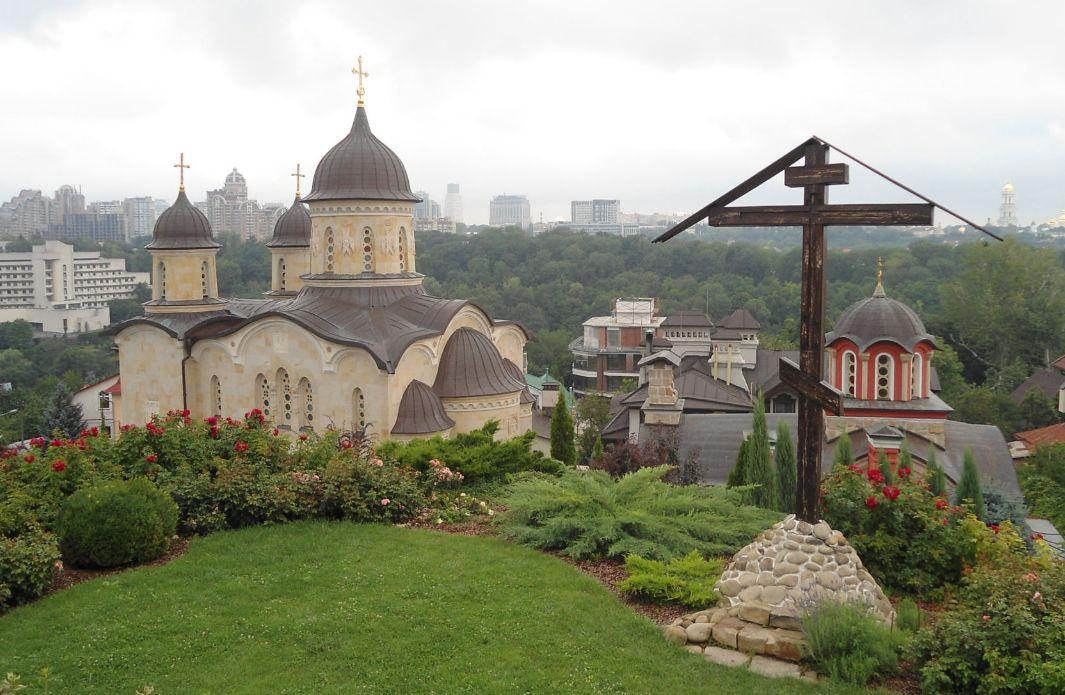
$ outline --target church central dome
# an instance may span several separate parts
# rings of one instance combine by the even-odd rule
[[[935,344],[934,337],[929,334],[920,318],[913,309],[899,301],[886,296],[882,285],[878,284],[873,295],[852,305],[843,312],[832,331],[826,337],[826,343],[830,344],[838,339],[846,338],[854,342],[862,351],[875,343],[883,341],[894,342],[911,353],[918,342],[925,341]]]
[[[359,105],[350,133],[333,147],[320,161],[314,174],[311,193],[305,197],[304,201],[318,201],[347,199],[386,200],[420,202],[419,198],[411,190],[407,173],[401,159],[371,132],[365,108]]]

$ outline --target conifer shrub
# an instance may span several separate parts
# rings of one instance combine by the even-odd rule
[[[801,618],[802,630],[807,640],[806,657],[818,672],[832,679],[856,685],[864,685],[875,676],[890,674],[896,670],[898,663],[898,651],[904,644],[904,638],[882,622],[864,605],[827,601],[806,612]]]
[[[663,481],[670,467],[643,468],[616,480],[603,471],[567,471],[556,478],[541,476],[520,476],[509,488],[503,504],[508,508],[499,518],[500,530],[506,537],[536,548],[559,551],[576,559],[595,557],[622,558],[630,554],[657,560],[669,560],[697,551],[706,556],[732,554],[750,542],[755,535],[780,519],[780,513],[745,505],[739,495],[722,487],[674,486]]]
[[[914,600],[910,598],[905,598],[896,606],[896,627],[900,630],[910,633],[915,633],[923,626],[923,614],[920,608]]]
[[[706,559],[697,551],[693,551],[687,555],[667,562],[632,555],[626,556],[625,563],[628,576],[617,585],[620,590],[635,597],[660,603],[676,603],[698,609],[712,606],[719,598],[713,587],[721,575],[724,563],[719,559]]]
[[[947,494],[947,481],[944,469],[937,461],[934,449],[930,451],[927,463],[928,485],[932,494],[938,497],[945,497]]]
[[[558,401],[553,410],[550,425],[550,449],[551,457],[562,462],[567,465],[572,466],[576,464],[577,457],[574,422],[563,394],[559,394]]]
[[[746,483],[759,486],[753,491],[755,505],[768,509],[780,509],[777,475],[771,457],[764,401],[760,398],[756,401],[753,419],[753,427],[747,451],[747,462],[745,467]]]
[[[785,421],[781,420],[777,426],[776,465],[780,503],[780,511],[787,513],[794,513],[796,502],[797,470],[796,452],[790,434],[790,429]]]
[[[955,492],[955,500],[957,504],[966,504],[970,506],[977,518],[984,520],[986,516],[986,510],[977,466],[971,450],[966,450],[963,461],[963,470]]]
[[[726,484],[728,488],[738,487],[747,485],[747,473],[749,438],[745,438],[741,443],[735,464],[728,476]]]
[[[834,458],[833,469],[842,468],[853,465],[854,461],[850,438],[849,434],[845,433],[839,438]]]
[[[165,552],[176,529],[178,510],[172,499],[146,479],[139,478],[128,481],[114,481],[79,490],[65,500],[56,523],[63,558],[73,565],[87,567],[111,567],[154,560]]]

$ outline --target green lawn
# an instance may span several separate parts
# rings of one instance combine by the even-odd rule
[[[43,667],[51,668],[51,693],[130,693],[149,683],[157,693],[488,692],[627,692],[736,693],[845,692],[792,681],[771,681],[741,670],[718,667],[666,643],[652,623],[632,612],[595,581],[553,557],[495,539],[457,536],[382,526],[318,522],[254,528],[194,540],[187,554],[172,563],[87,582],[0,617],[0,672],[16,672],[32,685]]]

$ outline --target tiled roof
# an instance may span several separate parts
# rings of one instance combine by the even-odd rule
[[[1016,433],[1015,438],[1023,441],[1033,448],[1046,445],[1065,443],[1065,423],[1058,423],[1049,426]]]

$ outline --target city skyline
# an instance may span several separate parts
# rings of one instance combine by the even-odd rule
[[[25,78],[9,85],[12,108],[0,115],[0,147],[21,165],[0,171],[0,198],[7,200],[26,187],[48,191],[76,181],[108,200],[144,193],[173,200],[177,180],[170,165],[181,150],[190,158],[189,189],[205,191],[236,164],[257,186],[260,201],[290,201],[292,162],[310,163],[353,112],[355,85],[349,70],[359,52],[366,58],[368,116],[408,165],[413,185],[442,201],[448,183],[461,181],[466,223],[485,223],[491,196],[514,189],[530,197],[534,219],[567,219],[571,200],[603,196],[623,200],[626,212],[694,210],[754,164],[761,167],[814,131],[978,221],[998,218],[1001,186],[1008,180],[1016,186],[1019,223],[1043,222],[1065,210],[1065,181],[1058,164],[1065,155],[1065,122],[1058,85],[1065,72],[1050,43],[1028,41],[1031,27],[1060,25],[1065,9],[1056,3],[1026,4],[1024,16],[992,3],[977,3],[969,14],[915,3],[900,13],[898,3],[834,4],[815,13],[781,2],[729,12],[731,5],[713,3],[676,6],[687,18],[678,24],[641,5],[538,3],[527,8],[526,31],[539,40],[514,43],[501,28],[508,17],[488,2],[424,8],[399,41],[383,28],[406,22],[411,9],[384,7],[371,14],[336,3],[282,4],[249,14],[238,4],[212,3],[212,22],[204,25],[197,1],[180,11],[171,5],[72,2],[17,5],[0,20],[0,56],[23,67]],[[889,190],[855,167],[850,194],[865,199]],[[593,15],[602,32],[581,32]],[[124,75],[100,90],[101,75]],[[1000,98],[1000,84],[1010,84],[1011,103]],[[974,40],[983,47],[979,53],[960,49]],[[233,127],[218,127],[219,112]]]

